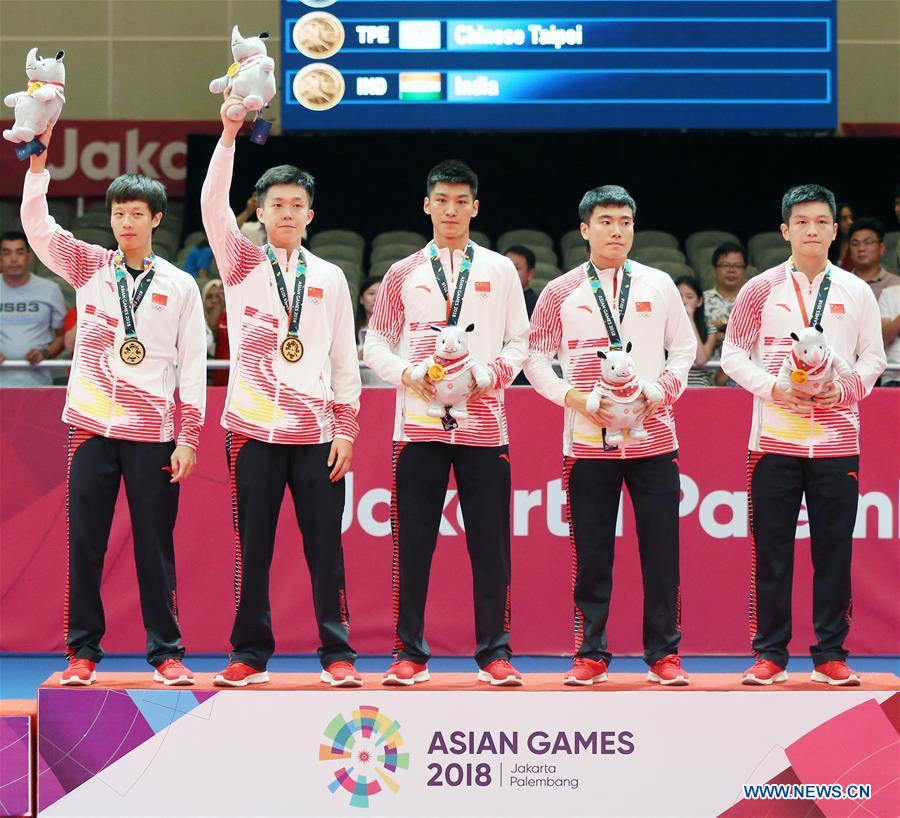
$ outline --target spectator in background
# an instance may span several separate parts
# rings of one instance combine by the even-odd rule
[[[900,185],[896,185],[894,192],[894,211],[896,220],[899,226],[900,224]],[[895,245],[895,269],[900,273],[900,240],[898,240]]]
[[[527,312],[530,320],[539,295],[530,287],[535,274],[536,260],[534,253],[527,247],[520,245],[516,245],[509,248],[504,254],[513,262],[523,289]]]
[[[852,264],[850,255],[849,238],[849,233],[855,219],[852,207],[848,202],[839,202],[837,208],[838,234],[829,251],[829,260],[843,269],[850,270]]]
[[[860,278],[869,284],[877,301],[885,288],[900,284],[900,277],[886,270],[880,262],[885,251],[884,239],[885,227],[879,220],[871,218],[859,218],[850,229],[850,249],[852,265],[849,269]]]
[[[252,242],[258,246],[262,246],[267,242],[265,227],[259,222],[257,213],[258,205],[257,191],[254,190],[248,199],[244,210],[235,216],[239,230],[245,236]]]
[[[62,293],[58,285],[52,281],[32,275],[30,271],[33,257],[24,232],[10,231],[0,236],[0,356],[0,364],[5,360],[26,360],[35,367],[41,361],[57,357],[63,349],[63,323],[66,310]],[[52,371],[46,368],[16,369],[0,367],[0,386],[41,386],[52,385]]]
[[[221,279],[212,279],[205,284],[201,291],[207,328],[208,348],[208,357],[218,360],[230,360],[230,353],[227,320],[227,312],[225,305],[224,287]],[[229,373],[227,369],[218,369],[211,372],[210,384],[217,386],[227,386]]]
[[[201,287],[208,281],[213,258],[212,251],[209,245],[208,239],[205,237],[196,245],[192,247],[184,263],[184,270],[197,279],[198,283]]]
[[[900,285],[886,286],[882,291],[878,300],[879,311],[882,319],[882,333],[888,365],[900,365],[900,321]],[[883,375],[881,382],[882,386],[900,387],[900,372],[888,372]]]
[[[717,341],[715,332],[710,329],[704,309],[704,296],[700,282],[694,276],[682,276],[675,280],[681,299],[692,325],[695,338],[697,342],[697,348],[694,364],[701,365],[707,363],[716,347]],[[708,371],[698,371],[693,369],[689,372],[687,386],[713,386],[712,372]]]
[[[713,276],[716,283],[715,287],[703,293],[705,314],[708,324],[708,333],[716,339],[709,360],[719,360],[729,317],[739,290],[746,281],[747,252],[742,245],[732,242],[725,242],[715,249],[712,259]],[[712,375],[712,382],[716,385],[737,386],[720,370],[716,370]]]
[[[362,360],[363,348],[370,319],[373,313],[378,293],[384,276],[370,276],[364,280],[360,290],[356,313],[356,328],[358,356]]]

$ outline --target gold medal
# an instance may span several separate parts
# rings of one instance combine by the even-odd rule
[[[806,372],[802,370],[796,370],[792,372],[790,377],[792,382],[796,384],[801,385],[807,382],[809,378]]]
[[[343,46],[345,38],[345,29],[337,17],[325,12],[315,11],[302,16],[294,26],[293,35],[293,43],[303,55],[311,59],[325,60],[335,55]]]
[[[44,85],[39,81],[30,82],[27,88],[27,93],[32,96],[36,91],[40,89]]]
[[[240,68],[240,64],[236,62],[231,64],[227,70],[226,75],[230,78],[235,76],[238,72]]]
[[[145,346],[138,340],[133,338],[131,339],[126,339],[120,348],[120,356],[124,363],[131,365],[138,365],[144,360],[146,353]]]
[[[427,375],[432,382],[440,382],[445,376],[445,370],[442,365],[435,363],[428,368]]]
[[[303,67],[295,76],[292,87],[294,95],[298,102],[306,108],[315,111],[322,111],[331,109],[340,102],[344,95],[346,87],[344,78],[340,71],[325,63],[312,63]]]
[[[299,339],[290,335],[281,343],[280,350],[282,356],[287,362],[292,363],[298,362],[303,356],[304,352],[303,346]]]

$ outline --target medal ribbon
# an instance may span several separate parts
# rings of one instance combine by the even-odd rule
[[[813,309],[812,317],[808,317],[800,287],[794,275],[797,271],[791,259],[791,279],[796,297],[805,326],[814,327],[821,324],[821,322],[831,285],[831,272],[830,265],[826,268],[825,275],[819,287]]]
[[[455,326],[458,322],[461,311],[462,304],[474,256],[474,247],[472,242],[468,242],[454,293],[451,301],[447,277],[443,269],[436,246],[432,243],[430,249],[430,258],[436,280],[447,303],[447,326]]]
[[[605,325],[610,342],[610,349],[618,350],[623,348],[619,329],[614,320],[612,312],[603,292],[599,276],[590,259],[586,264],[585,269],[592,290]],[[631,273],[629,264],[626,259],[623,270],[623,275],[619,300],[619,324],[623,323],[629,297],[631,282]]]
[[[133,299],[129,298],[127,279],[128,275],[125,265],[123,255],[120,250],[113,258],[113,263],[115,271],[117,291],[126,339],[137,339],[134,316],[148,289],[155,274],[155,256],[145,257],[143,261],[143,267],[146,275],[136,287]]]
[[[281,303],[289,317],[288,338],[297,338],[304,297],[307,267],[302,249],[298,249],[298,255],[296,265],[296,276],[292,303],[288,301],[287,288],[282,271],[272,248],[267,244],[265,248],[268,259],[272,267]]]

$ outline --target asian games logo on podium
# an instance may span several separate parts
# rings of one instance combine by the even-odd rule
[[[336,715],[324,730],[324,736],[328,741],[320,744],[319,761],[333,764],[334,768],[328,788],[335,795],[341,790],[349,793],[351,807],[369,808],[371,798],[386,789],[396,794],[401,787],[394,776],[409,767],[409,753],[401,751],[403,744],[399,723],[379,711],[379,707],[363,705],[351,712],[349,720],[342,714]]]

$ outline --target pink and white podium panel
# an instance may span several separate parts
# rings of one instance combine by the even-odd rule
[[[739,389],[689,389],[677,405],[682,481],[681,522],[683,653],[749,654],[748,596],[751,559],[746,512],[746,446],[751,405],[749,396]],[[66,580],[65,428],[59,420],[63,391],[5,389],[0,400],[0,542],[0,651],[56,651],[62,649],[63,598]],[[512,513],[513,544],[512,647],[518,653],[563,654],[573,650],[570,551],[561,479],[561,411],[524,386],[508,391],[513,486]],[[900,549],[896,548],[900,507],[900,390],[879,389],[863,403],[859,514],[854,537],[853,625],[847,647],[856,654],[900,653]],[[225,652],[233,614],[234,539],[223,432],[219,425],[224,389],[212,387],[195,473],[182,487],[176,538],[179,614],[188,651]],[[391,544],[389,515],[393,391],[365,389],[344,516],[344,543],[353,644],[360,652],[385,654],[391,651]],[[427,637],[437,654],[470,654],[474,648],[470,574],[464,539],[464,525],[454,485],[446,498],[429,599]],[[282,511],[272,575],[272,602],[275,633],[279,652],[312,652],[317,647],[309,583],[297,525],[288,499]],[[135,583],[130,524],[122,493],[109,544],[103,588],[107,625],[104,647],[109,652],[140,652],[145,644]],[[626,499],[621,508],[609,636],[614,653],[641,653],[641,582],[631,506]],[[814,641],[811,624],[811,572],[806,514],[801,510],[794,589],[794,654],[804,653]]]
[[[36,709],[35,701],[0,700],[0,816],[17,816],[23,818],[34,815],[33,808],[34,776],[33,759],[35,744],[34,724]]]
[[[441,690],[439,676],[425,689],[390,691],[369,682],[363,690],[314,690],[315,679],[302,690],[121,689],[42,687],[39,692],[39,806],[41,817],[160,816],[648,816],[892,816],[900,814],[900,779],[896,778],[900,743],[900,698],[895,677],[884,676],[885,689],[829,690],[787,689],[738,692],[717,689],[633,689],[530,690],[531,676],[522,690]]]

